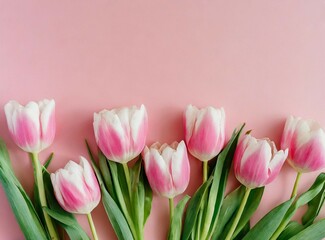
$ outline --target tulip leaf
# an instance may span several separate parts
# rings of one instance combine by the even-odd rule
[[[294,221],[293,221],[289,223],[281,234],[277,239],[280,240],[286,240],[292,237],[303,230],[305,228],[302,225]]]
[[[180,239],[181,237],[182,223],[182,219],[185,207],[190,198],[187,194],[186,196],[184,196],[182,200],[180,200],[175,208],[174,213],[174,215],[171,222],[168,236],[168,240],[173,240]]]
[[[308,203],[308,208],[306,212],[302,218],[302,221],[303,225],[308,226],[312,224],[319,213],[324,203],[325,197],[325,185],[324,183],[323,188],[318,194],[318,195],[309,202]]]
[[[101,185],[102,199],[103,204],[106,212],[109,218],[113,228],[119,240],[130,240],[134,239],[128,224],[123,214],[114,200],[110,195],[103,185]]]
[[[101,173],[102,176],[104,180],[105,186],[107,190],[115,201],[117,200],[115,191],[114,190],[112,178],[110,170],[108,166],[108,163],[106,158],[103,153],[99,150],[98,153],[99,162],[99,166]]]
[[[250,192],[248,199],[240,219],[238,223],[235,231],[232,236],[234,238],[239,234],[249,221],[251,217],[256,210],[259,205],[260,202],[264,191],[264,187],[253,189]],[[228,202],[228,208],[230,208],[231,212],[229,212],[227,217],[229,220],[226,224],[222,223],[218,230],[221,235],[217,237],[215,233],[213,239],[225,239],[228,232],[229,232],[230,228],[232,225],[236,215],[237,211],[238,208],[244,195],[245,187],[243,186],[236,190],[234,191],[238,193],[239,194],[234,194],[231,199],[234,206],[229,206],[232,202]],[[231,213],[232,215],[230,219],[228,218]],[[235,201],[234,196],[238,198]],[[223,226],[222,228],[220,227]]]
[[[245,124],[243,124],[239,130],[234,131],[231,138],[226,146],[218,156],[215,168],[213,174],[213,181],[211,187],[209,191],[208,203],[203,218],[203,223],[204,223],[201,234],[202,239],[209,237],[210,239],[216,227],[219,214],[220,210],[224,197],[224,192],[226,188],[227,181],[232,161],[236,148],[239,136],[243,129]]]
[[[245,192],[245,186],[242,185],[236,189],[229,194],[227,196],[224,200],[222,206],[220,210],[220,215],[218,219],[218,223],[212,237],[212,239],[220,239],[220,236],[223,231],[224,228],[232,217],[233,217],[240,204]]]
[[[47,208],[43,208],[52,218],[56,220],[56,224],[57,223],[66,231],[70,238],[71,239],[75,239],[88,240],[89,238],[77,221],[74,216],[73,214],[67,212],[60,206],[55,197],[54,190],[51,182],[50,175],[46,170],[44,171],[43,172],[43,176],[46,195],[48,206]]]
[[[189,239],[194,227],[197,220],[197,217],[201,208],[203,201],[203,197],[206,192],[211,184],[213,178],[211,177],[210,176],[209,180],[202,184],[198,190],[195,193],[191,199],[188,206],[185,217],[184,226],[182,234],[182,240],[186,240]]]
[[[289,239],[290,240],[307,240],[305,239],[319,240],[323,239],[325,236],[325,219],[319,220],[321,221],[316,222],[305,229],[301,231],[297,234]]]
[[[293,199],[291,199],[279,205],[273,209],[260,220],[245,236],[242,240],[261,239],[269,239],[276,230],[280,224],[284,216],[291,205],[293,201]]]
[[[46,170],[48,168],[53,159],[54,155],[53,151],[49,156],[45,162],[44,167]]]
[[[242,240],[245,235],[250,231],[250,221],[248,221],[241,229],[239,233],[238,233],[236,237],[232,238],[235,240]]]
[[[45,240],[49,238],[46,231],[45,231],[33,205],[28,196],[19,182],[14,173],[12,169],[8,152],[5,143],[0,138],[0,180],[9,203],[17,221],[26,239],[30,240],[39,239]]]
[[[311,201],[322,191],[325,183],[325,173],[320,173],[322,174],[319,174],[312,186],[297,199],[290,207],[282,220],[281,225],[282,226],[286,226],[294,215],[297,210],[297,209]],[[274,234],[273,238],[279,237],[276,234],[280,235],[281,233],[281,229],[277,230],[275,236]]]
[[[144,209],[143,226],[144,226],[150,214],[151,210],[153,194],[152,195],[152,190],[149,183],[147,178],[145,172],[143,164],[140,165],[142,165],[140,175],[140,177],[143,183],[145,195],[144,198]]]

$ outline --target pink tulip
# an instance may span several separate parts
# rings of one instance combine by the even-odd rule
[[[263,186],[273,181],[279,173],[283,164],[287,157],[288,153],[288,149],[277,151],[276,147],[273,141],[271,141],[268,139],[257,139],[248,134],[239,143],[235,152],[234,159],[234,170],[236,178],[244,185],[249,188],[255,188]]]
[[[184,192],[187,187],[189,183],[190,173],[190,169],[188,157],[185,143],[182,141],[179,143],[175,142],[171,145],[156,143],[151,146],[150,148],[146,147],[143,152],[143,157],[145,164],[145,169],[148,180],[152,189],[158,194],[168,198],[172,198]]]
[[[218,155],[224,145],[225,141],[225,113],[223,108],[218,109],[211,107],[200,109],[196,108],[195,106],[189,105],[186,110],[184,116],[185,138],[188,149],[191,154],[195,157],[202,161],[207,161]]]
[[[325,132],[317,122],[310,120],[304,120],[300,118],[296,118],[291,115],[287,120],[285,126],[282,138],[281,144],[282,148],[289,148],[289,153],[288,160],[289,164],[299,172],[309,172],[319,170],[325,167]]]
[[[69,161],[66,166],[62,169],[57,170],[56,172],[51,174],[51,179],[57,201],[58,201],[62,208],[69,212],[73,213],[84,214],[89,214],[98,204],[100,200],[101,195],[99,185],[93,170],[88,161],[84,158],[80,156],[80,163],[79,165],[72,161]]]
[[[126,163],[139,155],[144,148],[148,126],[147,114],[145,106],[141,105],[140,109],[135,106],[129,108],[113,109],[109,111],[105,110],[94,114],[94,121],[93,123],[95,136],[97,144],[106,157],[110,160],[121,163]]]
[[[56,124],[55,123],[55,104],[54,100],[48,100],[46,99],[37,103],[35,102],[30,102],[25,106],[20,105],[17,101],[10,101],[6,104],[4,108],[8,126],[11,135],[15,143],[26,152],[38,153],[49,146],[54,140]]]

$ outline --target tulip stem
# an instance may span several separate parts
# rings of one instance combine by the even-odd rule
[[[94,223],[90,212],[89,214],[88,212],[87,216],[88,222],[93,236],[94,240],[98,240],[98,238]]]
[[[131,192],[131,185],[130,176],[129,169],[127,163],[122,163],[124,172],[125,174],[125,176],[127,184],[129,196],[130,202],[132,197]]]
[[[173,198],[169,198],[169,203],[170,217],[170,226],[171,228],[172,221],[174,214],[174,199]]]
[[[291,196],[291,198],[297,195],[297,191],[299,182],[302,174],[301,172],[298,172],[296,178],[293,189]]]
[[[30,153],[30,156],[32,160],[34,171],[35,184],[38,191],[38,194],[40,203],[47,228],[50,235],[51,239],[59,239],[53,223],[51,218],[50,217],[46,212],[43,207],[47,207],[47,204],[45,192],[43,179],[42,166],[38,158],[38,153]]]
[[[246,188],[245,193],[240,205],[233,223],[225,239],[226,240],[231,240],[234,232],[235,232],[237,225],[240,219],[242,214],[247,201],[251,190],[250,188]]]
[[[204,184],[207,180],[208,165],[208,161],[203,161],[203,182]]]

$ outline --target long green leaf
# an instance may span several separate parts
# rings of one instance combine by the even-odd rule
[[[190,198],[190,197],[186,195],[177,205],[174,211],[174,215],[171,223],[170,226],[168,238],[170,240],[176,240],[180,239],[181,235],[182,225],[182,220],[183,214],[186,204]]]
[[[245,125],[244,123],[239,130],[234,131],[231,138],[225,148],[218,156],[216,165],[214,171],[214,178],[211,187],[209,191],[209,197],[207,209],[206,214],[203,218],[204,226],[202,231],[202,235],[203,239],[207,237],[210,238],[215,230],[216,226],[217,226],[218,218],[222,203],[224,198],[224,194],[226,187],[228,176],[230,169],[232,161],[236,148],[238,139]]]
[[[38,216],[28,196],[22,187],[15,175],[12,169],[8,152],[5,144],[1,138],[0,140],[0,181],[6,194],[9,203],[12,209],[16,219],[26,239],[44,239],[44,240],[48,239],[48,236],[42,225]]]
[[[145,172],[143,164],[140,165],[142,165],[141,168],[140,177],[142,180],[144,188],[145,193],[144,200],[144,209],[143,226],[144,226],[150,214],[151,210],[153,194],[152,195],[152,190],[149,183],[147,178],[145,174]]]
[[[278,240],[287,240],[303,230],[305,228],[302,225],[296,222],[293,221],[289,223],[281,234],[277,239]]]
[[[186,218],[185,216],[184,226],[182,234],[182,240],[188,240],[193,230],[193,228],[196,222],[196,220],[202,204],[202,199],[208,188],[211,184],[213,178],[211,177],[210,176],[209,180],[202,184],[201,186],[196,192],[190,201],[186,212]]]
[[[305,229],[300,232],[296,235],[290,238],[289,240],[307,240],[305,239],[319,240],[323,239],[325,236],[325,219],[323,219],[311,225]]]
[[[107,191],[103,185],[101,185],[102,199],[103,204],[106,212],[109,218],[113,228],[119,240],[130,240],[134,239],[130,229],[126,220],[123,214],[113,199]]]
[[[293,200],[294,199],[291,199],[281,204],[273,209],[260,220],[245,236],[242,240],[263,239],[270,239],[270,238],[276,230],[280,224],[283,218],[290,206]]]

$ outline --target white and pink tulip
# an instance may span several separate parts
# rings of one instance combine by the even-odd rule
[[[150,148],[146,147],[143,152],[143,157],[145,164],[145,171],[149,182],[152,189],[158,194],[165,197],[169,198],[173,198],[178,195],[185,191],[189,183],[190,173],[190,169],[186,146],[183,140],[179,143],[175,142],[170,145],[166,144],[154,143]]]
[[[101,194],[98,182],[94,172],[88,161],[84,158],[80,156],[80,163],[79,165],[73,161],[69,161],[66,166],[62,169],[57,170],[56,172],[51,174],[51,179],[54,190],[55,195],[57,200],[62,208],[67,211],[71,213],[84,214],[89,214],[98,204],[101,198]]]
[[[38,153],[46,148],[51,145],[54,139],[55,135],[56,126],[55,119],[55,101],[45,99],[37,103],[35,102],[30,102],[25,106],[20,105],[17,101],[10,101],[6,104],[4,108],[7,121],[8,128],[11,135],[15,143],[26,152],[34,153]]]
[[[105,156],[110,160],[121,163],[126,163],[139,155],[144,148],[148,127],[148,119],[146,109],[144,105],[139,108],[133,106],[129,108],[124,108],[108,110],[104,110],[98,113],[94,113],[94,121],[93,123],[95,136],[97,144]]]
[[[202,161],[207,161],[218,155],[222,149],[225,143],[225,113],[223,108],[218,109],[211,107],[207,107],[199,110],[196,106],[189,105],[186,110],[184,116],[185,140],[189,151],[193,156]]]
[[[287,157],[288,153],[288,149],[284,150],[277,150],[274,142],[267,139],[257,139],[253,137],[247,133],[237,146],[234,157],[234,170],[236,178],[244,185],[249,188],[255,188],[264,186],[269,183],[273,181],[279,173]]]
[[[290,116],[287,120],[283,132],[281,144],[282,148],[289,148],[288,162],[293,168],[302,173],[306,172],[310,172],[319,170],[325,167],[325,132],[318,123],[312,120],[305,120],[301,118],[297,117]]]

